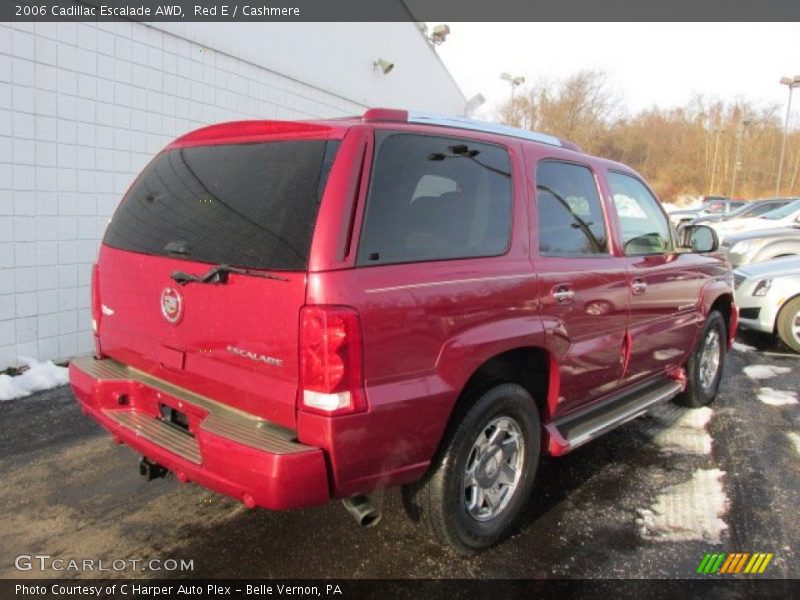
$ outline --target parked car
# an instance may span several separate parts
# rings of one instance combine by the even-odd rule
[[[783,343],[796,352],[800,352],[800,257],[785,257],[762,263],[739,268],[735,272],[735,297],[740,310],[740,323],[742,327],[771,334],[777,334]]]
[[[731,199],[727,196],[713,195],[706,195],[700,197],[700,204],[704,206],[710,203],[718,201],[727,201]]]
[[[737,267],[758,263],[781,257],[800,255],[800,226],[775,229],[748,231],[726,237],[720,248],[725,252],[732,266]]]
[[[728,221],[740,218],[748,218],[757,217],[788,204],[798,198],[771,198],[760,200],[752,201],[727,214],[721,213],[698,216],[692,223],[696,224]]]
[[[727,215],[750,203],[746,200],[736,200],[725,198],[714,199],[707,199],[703,204],[703,208],[702,212],[707,215]]]
[[[740,232],[759,230],[773,229],[797,226],[800,222],[800,198],[782,207],[773,210],[758,217],[748,218],[742,218],[720,223],[712,223],[708,224],[715,229],[721,241],[730,236]]]
[[[93,273],[92,300],[96,355],[73,359],[70,368],[71,387],[85,412],[143,457],[139,469],[149,478],[172,470],[180,481],[191,481],[242,500],[245,506],[287,510],[340,499],[361,524],[375,523],[380,514],[367,495],[386,486],[403,485],[406,504],[439,540],[467,554],[495,544],[514,527],[531,495],[541,452],[560,457],[669,398],[697,408],[714,400],[737,322],[731,271],[710,228],[697,226],[680,246],[655,195],[638,174],[621,164],[583,154],[574,145],[551,136],[467,119],[425,116],[398,110],[372,109],[359,118],[312,122],[247,121],[209,126],[178,138],[151,161],[126,194],[108,226]]]
[[[669,213],[670,220],[675,227],[679,229],[699,218],[706,216],[725,216],[747,205],[749,201],[741,200],[732,200],[724,197],[706,196],[701,205],[693,208],[673,211]]]

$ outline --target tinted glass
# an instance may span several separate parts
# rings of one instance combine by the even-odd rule
[[[594,176],[590,169],[584,166],[566,163],[547,161],[539,164],[536,175],[539,253],[546,256],[580,256],[603,255],[608,253],[607,236],[601,202]]]
[[[267,143],[189,147],[167,151],[155,158],[136,181],[118,208],[107,230],[104,242],[111,246],[131,251],[213,263],[224,263],[242,267],[294,270],[306,268],[320,197],[338,142],[314,141],[283,141]]]
[[[358,265],[371,265],[454,258],[502,255],[508,245],[510,232],[512,195],[509,157],[505,150],[496,146],[462,139],[387,132],[379,132],[376,136],[377,147],[358,253]]]
[[[656,199],[642,182],[635,178],[621,173],[609,172],[608,179],[621,225],[624,248],[627,255],[638,255],[662,253],[671,250],[672,246],[669,224]]]
[[[781,207],[786,204],[780,203],[758,202],[739,210],[747,211],[744,214],[749,217],[756,217]],[[738,214],[741,211],[737,211]]]
[[[784,206],[773,210],[761,216],[761,218],[772,220],[779,220],[792,214],[796,211],[800,210],[800,199]]]

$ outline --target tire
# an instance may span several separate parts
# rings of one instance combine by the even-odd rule
[[[800,297],[796,297],[784,304],[779,313],[776,322],[776,331],[781,341],[787,346],[794,351],[800,353]]]
[[[727,328],[724,317],[717,311],[711,311],[707,318],[702,332],[695,349],[686,365],[687,386],[685,390],[675,398],[679,404],[693,408],[697,408],[709,405],[716,398],[724,368],[727,346]],[[713,363],[716,351],[716,365],[711,369],[712,365],[704,361],[705,357]]]
[[[479,393],[476,401],[454,422],[445,438],[440,452],[424,480],[403,488],[404,503],[412,519],[420,521],[433,537],[463,555],[471,555],[497,544],[514,529],[531,494],[540,454],[541,428],[537,406],[528,391],[516,384],[504,383]]]

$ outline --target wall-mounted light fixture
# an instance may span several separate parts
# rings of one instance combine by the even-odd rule
[[[450,34],[450,27],[446,24],[439,24],[434,27],[431,34],[428,37],[429,41],[435,45],[439,45],[446,41],[447,36]]]
[[[471,97],[467,102],[465,106],[465,116],[469,117],[482,105],[486,102],[485,98],[480,92]]]
[[[379,58],[374,61],[373,66],[373,70],[379,70],[385,75],[389,74],[393,70],[395,65],[393,63],[382,58]]]

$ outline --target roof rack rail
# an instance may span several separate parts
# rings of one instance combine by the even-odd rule
[[[415,112],[409,111],[407,120],[409,123],[426,124],[485,132],[508,136],[575,150],[579,150],[578,146],[572,143],[551,135],[524,129],[462,117],[446,116],[422,112]]]

